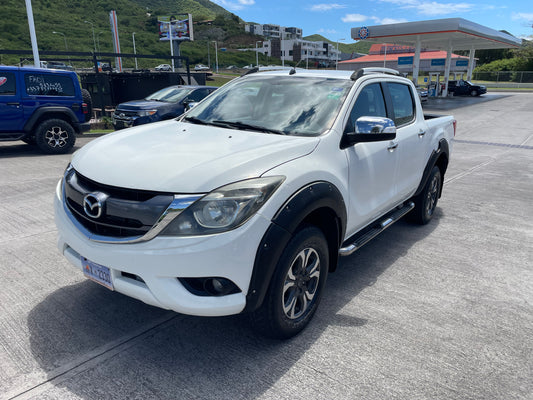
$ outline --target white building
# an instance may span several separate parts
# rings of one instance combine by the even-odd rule
[[[262,36],[266,39],[284,39],[282,40],[291,39],[302,39],[302,29],[294,27],[283,27],[279,25],[271,24],[245,24],[245,30],[246,32]]]
[[[310,41],[299,39],[282,40],[276,39],[271,39],[262,43],[262,47],[258,47],[257,51],[271,57],[279,58],[285,61],[304,62],[306,66],[319,67],[329,66],[333,64],[337,61],[338,56],[340,60],[340,53],[335,46],[327,42],[321,41]]]

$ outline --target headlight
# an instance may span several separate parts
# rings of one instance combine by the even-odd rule
[[[158,110],[141,110],[137,112],[137,115],[141,117],[154,115],[157,111]]]
[[[215,190],[192,204],[175,218],[160,234],[164,236],[184,236],[214,234],[231,230],[236,228],[243,224],[260,209],[285,179],[282,175],[273,177],[255,178],[231,184]]]

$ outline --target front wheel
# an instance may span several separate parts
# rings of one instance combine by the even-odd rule
[[[329,269],[329,254],[327,242],[321,230],[313,226],[309,226],[298,231],[288,243],[279,260],[263,304],[251,316],[252,322],[256,331],[265,336],[278,339],[287,339],[297,334],[306,327],[312,318],[320,301]]]
[[[474,97],[478,96],[478,92],[477,90],[473,90],[471,93],[471,96]]]
[[[74,145],[76,140],[74,128],[67,122],[61,119],[50,119],[44,121],[37,127],[35,135],[36,143],[40,150],[48,154],[62,154],[68,152]]]
[[[442,183],[442,176],[439,167],[434,166],[424,188],[420,194],[414,198],[415,207],[411,213],[412,219],[419,224],[427,224],[433,217],[441,191]]]

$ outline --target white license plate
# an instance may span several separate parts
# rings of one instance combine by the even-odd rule
[[[110,270],[109,268],[95,263],[83,257],[81,259],[83,267],[83,272],[86,277],[102,285],[111,290],[114,290],[114,288]]]

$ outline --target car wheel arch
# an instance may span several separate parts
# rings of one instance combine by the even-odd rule
[[[347,213],[345,204],[341,193],[333,184],[323,181],[311,183],[301,188],[292,195],[278,211],[273,218],[270,226],[265,233],[258,247],[247,297],[246,312],[255,310],[262,304],[278,261],[280,256],[292,237],[305,226],[314,226],[321,230],[326,238],[329,250],[329,272],[335,271],[338,259],[338,252],[346,227]]]

